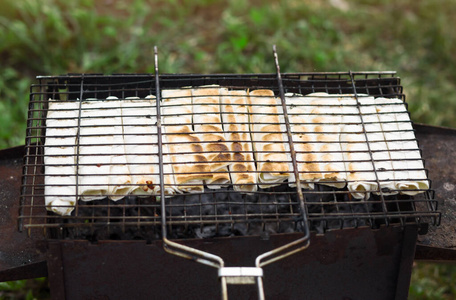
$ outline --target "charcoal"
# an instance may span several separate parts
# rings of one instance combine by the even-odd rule
[[[298,196],[295,188],[289,188],[286,183],[279,186],[260,190],[252,195],[234,191],[232,187],[215,190],[206,189],[204,193],[188,194],[179,194],[165,199],[165,208],[167,224],[167,236],[171,239],[227,237],[234,236],[259,236],[266,239],[273,234],[300,232],[305,232]],[[142,197],[130,195],[116,202],[106,199],[89,202],[78,201],[78,207],[69,218],[52,218],[53,222],[67,224],[61,228],[51,230],[52,236],[57,238],[86,239],[93,241],[102,240],[145,240],[150,241],[162,239],[161,220],[161,203],[154,197]],[[368,218],[370,212],[382,212],[400,208],[384,205],[389,198],[385,197],[383,202],[379,195],[373,195],[367,200],[355,200],[346,190],[317,184],[314,190],[302,190],[308,229],[314,232],[324,234],[327,230],[368,226],[375,227],[394,220],[377,217]]]

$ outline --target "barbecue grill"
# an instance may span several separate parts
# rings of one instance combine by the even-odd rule
[[[263,299],[267,296],[286,299],[299,297],[299,293],[322,297],[334,295],[350,298],[401,298],[406,297],[417,234],[426,234],[430,225],[439,225],[440,217],[434,190],[424,189],[410,195],[407,191],[382,188],[384,168],[377,169],[375,156],[380,150],[368,149],[376,190],[362,192],[362,199],[357,198],[345,187],[334,186],[335,178],[325,182],[313,182],[311,188],[298,178],[305,172],[300,170],[299,141],[293,140],[293,106],[286,105],[286,97],[319,93],[346,95],[354,100],[355,115],[359,118],[363,136],[369,141],[367,128],[370,124],[361,110],[360,99],[366,96],[405,100],[400,80],[394,72],[281,73],[276,52],[274,51],[277,74],[159,74],[156,52],[156,73],[107,75],[91,74],[71,74],[60,76],[39,76],[31,91],[18,220],[19,228],[38,251],[31,260],[45,256],[53,298],[107,298],[137,297],[176,298],[214,298],[219,292],[227,300],[228,293],[238,299],[242,297]],[[215,189],[207,183],[202,191],[165,194],[166,187],[185,188],[188,184],[167,184],[165,178],[177,164],[166,158],[170,156],[169,128],[175,125],[165,122],[163,91],[196,87],[209,88],[214,86],[243,91],[271,90],[278,102],[281,131],[271,132],[283,135],[290,161],[273,161],[290,165],[288,180],[248,192],[239,192],[232,183]],[[85,153],[81,148],[100,145],[96,140],[108,135],[114,119],[122,116],[98,108],[84,109],[80,103],[113,99],[121,103],[134,103],[151,96],[155,98],[152,106],[138,106],[144,110],[152,108],[156,115],[145,114],[144,120],[154,129],[159,182],[148,182],[144,189],[160,188],[148,194],[125,194],[114,202],[109,194],[93,201],[85,201],[79,191],[89,185],[97,188],[102,185],[94,182],[81,184],[82,166],[101,167],[101,162],[87,163],[85,158],[102,161],[108,153]],[[48,211],[46,176],[51,176],[44,161],[50,156],[47,149],[63,147],[63,144],[49,144],[50,123],[51,101],[78,103],[74,125],[63,129],[75,129],[74,160],[75,194],[64,195],[76,199],[70,213],[63,215]],[[319,280],[339,282],[338,288],[314,291],[307,285],[294,294],[279,282],[267,280],[282,275],[292,286],[300,286],[305,282],[315,286]],[[103,129],[87,144],[82,144],[83,139],[92,135],[83,129],[94,125],[84,125],[98,118],[102,120],[95,125]],[[363,284],[353,284],[351,280],[341,280],[345,272]],[[138,140],[133,146],[151,146],[151,142]],[[42,264],[26,270],[39,273],[44,269]],[[344,154],[342,149],[322,152],[333,154]],[[377,273],[378,279],[364,274],[373,270]],[[309,270],[318,270],[319,276],[309,276]],[[214,267],[217,272],[208,272],[204,265]],[[136,132],[129,135],[142,138],[146,135]],[[315,261],[327,268],[323,271],[315,265]],[[123,128],[139,126],[124,122]],[[256,165],[269,162],[256,158]],[[104,170],[97,177],[110,177]],[[83,116],[88,111],[103,114]],[[141,123],[141,115],[130,115]],[[249,107],[262,106],[253,100]],[[221,288],[216,288],[216,277],[221,282]],[[126,157],[142,155],[133,151]],[[177,255],[199,263],[186,262]],[[257,169],[246,174],[261,174]],[[116,274],[122,274],[121,285]],[[383,121],[387,125],[399,122]],[[126,186],[135,188],[135,182]],[[207,130],[204,134],[218,133]],[[263,276],[267,282],[263,289]]]

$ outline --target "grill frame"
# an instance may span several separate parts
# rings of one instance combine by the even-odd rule
[[[277,81],[277,74],[168,74],[155,76],[155,74],[128,74],[110,75],[88,74],[73,74],[58,76],[38,76],[38,84],[32,85],[30,98],[29,117],[27,125],[26,154],[24,158],[24,170],[21,201],[20,228],[27,228],[30,234],[34,231],[42,232],[46,238],[62,238],[72,236],[67,234],[65,229],[75,227],[74,237],[80,237],[78,231],[84,227],[108,227],[108,239],[116,239],[118,230],[124,233],[126,227],[148,228],[155,227],[160,236],[159,225],[163,223],[160,214],[160,203],[145,203],[140,205],[153,208],[154,216],[145,221],[136,218],[137,221],[127,222],[128,218],[125,214],[119,218],[110,215],[110,211],[119,208],[124,211],[138,205],[125,203],[89,204],[83,204],[89,207],[106,206],[108,214],[105,219],[108,224],[82,223],[68,223],[69,217],[54,217],[48,213],[35,216],[27,211],[33,208],[33,204],[28,204],[28,190],[35,182],[30,183],[30,168],[34,168],[33,173],[40,164],[38,160],[42,154],[39,149],[45,144],[34,146],[34,141],[45,135],[34,135],[33,132],[43,130],[44,115],[47,108],[47,98],[62,98],[73,95],[83,99],[94,97],[105,98],[104,96],[121,94],[119,98],[123,99],[133,93],[137,96],[142,97],[157,91],[158,84],[166,88],[175,88],[185,86],[198,86],[212,84],[231,87],[251,87],[272,89],[283,100],[283,93],[288,92],[307,94],[313,92],[368,94],[376,96],[395,97],[405,100],[403,89],[395,72],[350,72],[279,73],[281,78]],[[305,206],[305,214],[309,220],[311,229],[323,232],[336,229],[366,227],[377,228],[383,224],[404,226],[408,224],[423,225],[423,233],[428,223],[436,225],[440,222],[440,216],[437,210],[437,202],[434,197],[434,190],[423,193],[423,197],[398,196],[393,199],[380,194],[378,199],[360,205],[377,204],[382,206],[380,213],[355,213],[352,208],[361,204],[357,201],[345,201],[344,205],[350,206],[351,213],[326,214],[324,207],[332,204],[328,201],[319,200],[321,213],[312,212],[311,206],[315,207],[315,203],[304,200],[309,193],[306,191],[303,199]],[[233,216],[219,216],[215,213],[205,221],[196,221],[201,229],[209,223],[217,225],[231,223],[231,231],[234,225]],[[187,229],[193,222],[178,215],[174,221],[170,216],[166,221],[171,233],[177,227]],[[277,222],[280,228],[280,222],[299,222],[301,212],[291,213],[290,218],[282,219],[283,214],[276,220],[262,222],[262,232],[267,232],[267,224]],[[328,195],[328,191],[321,187],[309,194]],[[256,221],[249,220],[250,215],[245,214],[240,222],[249,225]],[[292,200],[290,195],[289,206],[299,206],[300,200]],[[337,196],[345,192],[333,190],[334,203],[337,203]],[[390,213],[388,206],[397,206],[398,213]],[[418,212],[415,204],[426,206],[423,211]],[[401,211],[400,206],[406,203],[411,207]],[[117,219],[121,220],[121,226],[111,225]],[[113,236],[110,232],[110,226],[116,229]],[[174,205],[167,203],[168,209],[172,209]],[[269,193],[271,191],[263,191],[256,194]],[[29,224],[23,223],[29,216]],[[36,109],[35,105],[40,104],[41,108]],[[200,210],[203,205],[200,197]],[[219,220],[227,217],[229,221]],[[335,204],[336,209],[343,207]],[[100,90],[91,87],[105,88]],[[224,193],[225,191],[215,192],[211,193]],[[303,229],[294,226],[296,230]],[[144,239],[154,239],[148,236]],[[87,219],[87,215],[80,218]],[[150,88],[155,84],[155,89]]]

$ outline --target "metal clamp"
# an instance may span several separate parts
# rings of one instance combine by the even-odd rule
[[[218,274],[219,278],[225,276],[227,284],[235,284],[239,285],[244,284],[255,284],[257,278],[263,276],[263,269],[256,267],[223,267],[218,270]]]

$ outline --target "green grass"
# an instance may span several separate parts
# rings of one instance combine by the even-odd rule
[[[6,282],[0,282],[0,300],[40,300],[50,299],[50,295],[48,286],[46,278],[35,278],[37,279],[22,280]]]
[[[54,75],[68,73],[104,73],[153,72],[153,46],[158,45],[160,69],[162,73],[229,73],[274,72],[272,45],[277,44],[282,72],[370,70],[396,70],[401,78],[413,121],[437,125],[456,127],[454,115],[456,108],[456,32],[452,21],[456,12],[456,0],[412,0],[296,1],[251,1],[183,0],[163,1],[143,0],[139,1],[51,0],[2,0],[0,4],[0,58],[2,63],[0,74],[0,149],[24,143],[29,87],[36,75]],[[455,266],[417,265],[410,290],[412,299],[456,299],[454,288],[449,288],[447,278],[455,278]],[[329,3],[343,3],[336,7]]]
[[[424,263],[422,262],[415,265],[412,275],[412,280],[409,292],[409,300],[417,299],[428,300],[448,300],[455,299],[456,295],[456,264],[440,264]]]
[[[456,127],[456,121],[452,114],[456,109],[456,69],[451,67],[455,63],[456,33],[449,24],[456,13],[456,2],[451,0],[355,1],[333,1],[344,5],[334,6],[322,1],[218,1],[214,0],[180,1],[155,1],[97,2],[93,0],[65,1],[61,0],[23,1],[4,0],[0,4],[0,56],[2,60],[2,71],[0,77],[0,148],[23,144],[28,87],[36,75],[49,75],[86,72],[107,73],[153,72],[153,45],[159,46],[161,73],[275,72],[271,51],[273,44],[277,44],[282,72],[369,70],[396,70],[401,77],[413,120],[417,122]]]

